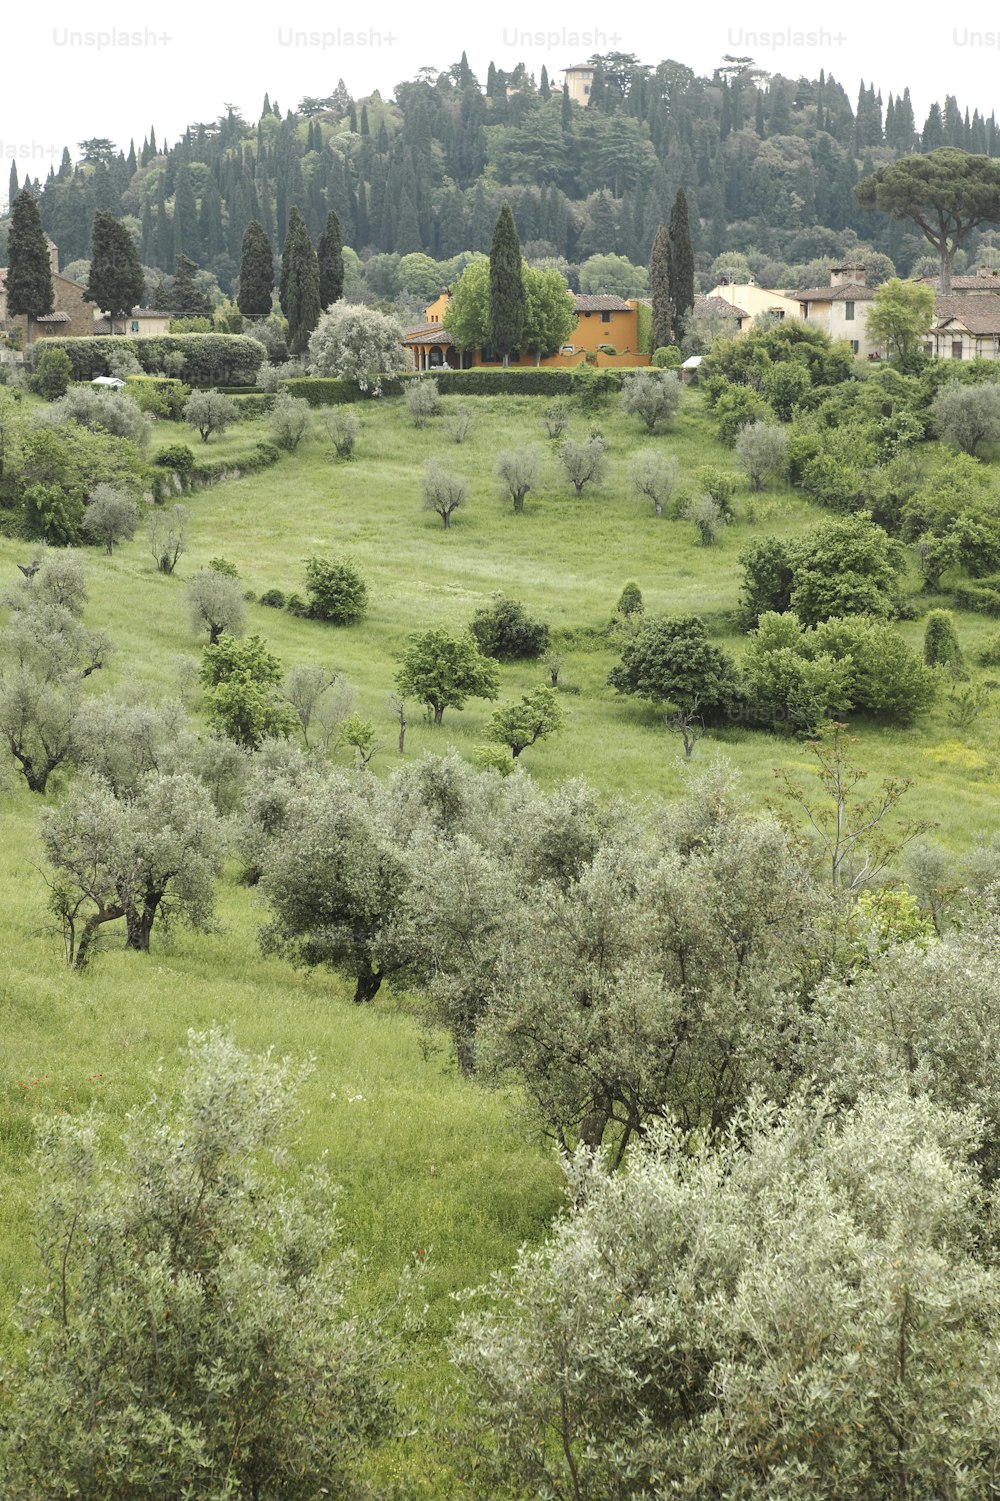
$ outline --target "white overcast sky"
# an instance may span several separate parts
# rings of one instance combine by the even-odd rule
[[[215,119],[230,102],[255,121],[265,90],[285,111],[305,95],[325,95],[341,76],[355,97],[379,88],[385,95],[424,66],[444,70],[466,49],[474,71],[484,81],[489,61],[509,69],[522,60],[536,76],[544,62],[551,75],[596,51],[633,51],[646,63],[672,58],[708,74],[726,54],[749,55],[770,72],[815,76],[822,66],[839,80],[854,102],[860,81],[874,81],[885,96],[911,86],[919,126],[931,101],[953,92],[963,107],[993,110],[1000,59],[1000,11],[976,6],[976,20],[936,7],[906,19],[886,6],[809,6],[784,0],[747,7],[726,0],[690,7],[620,3],[528,4],[418,5],[412,0],[341,8],[300,0],[255,9],[176,0],[152,8],[141,5],[26,4],[15,1],[6,8],[3,30],[4,77],[0,89],[0,196],[5,195],[9,161],[16,157],[20,174],[45,175],[49,162],[87,136],[108,136],[125,147],[154,123],[158,141],[175,139],[188,123]]]

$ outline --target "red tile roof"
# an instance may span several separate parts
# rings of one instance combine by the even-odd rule
[[[577,312],[616,311],[625,312],[633,311],[630,304],[616,295],[608,294],[585,294],[575,293],[574,298],[574,307]]]

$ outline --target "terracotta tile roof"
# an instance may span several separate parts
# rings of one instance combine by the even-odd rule
[[[55,323],[68,322],[72,321],[70,315],[64,311],[54,311],[54,312],[40,316],[33,320],[35,323]]]
[[[707,294],[705,295],[696,295],[694,302],[694,313],[703,313],[718,311],[731,315],[734,319],[746,319],[753,316],[741,307],[722,298]]]
[[[632,311],[630,304],[616,295],[608,294],[573,294],[574,307],[577,312],[592,312],[613,311],[628,312]]]
[[[453,344],[452,335],[439,323],[428,323],[409,328],[404,331],[404,344],[415,343],[421,344],[428,343],[434,343],[444,346],[449,346]]]
[[[1000,297],[994,302],[993,298],[971,298],[966,295],[960,294],[955,296],[937,298],[935,303],[934,328],[942,329],[952,322],[961,323],[971,334],[981,336],[1000,335]]]
[[[845,283],[834,286],[816,287],[792,291],[786,295],[801,302],[826,301],[864,301],[873,300],[875,296],[875,289],[861,284]]]
[[[987,270],[968,275],[959,275],[951,277],[951,287],[953,292],[971,290],[1000,294],[1000,270]],[[918,284],[936,289],[940,286],[940,276],[918,278]]]

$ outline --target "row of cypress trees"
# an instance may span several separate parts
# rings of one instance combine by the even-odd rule
[[[278,300],[289,325],[288,340],[289,352],[294,356],[304,352],[322,311],[341,298],[344,284],[343,244],[339,219],[335,211],[330,210],[318,245],[314,247],[299,209],[292,206],[282,253]],[[274,278],[273,256],[268,238],[259,220],[252,220],[247,226],[242,243],[237,303],[244,316],[265,316],[270,313]]]
[[[653,350],[677,343],[683,335],[685,318],[694,305],[694,263],[686,194],[679,188],[673,203],[667,229],[661,224],[654,239],[650,263],[650,288],[652,304]]]

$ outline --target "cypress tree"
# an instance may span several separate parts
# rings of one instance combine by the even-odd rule
[[[562,88],[561,105],[561,126],[564,131],[568,130],[571,126],[572,122],[572,103],[569,92],[568,85],[565,81]]]
[[[290,354],[297,356],[305,352],[310,335],[318,323],[321,311],[319,289],[319,271],[316,253],[298,208],[293,206],[289,214],[288,229],[283,249],[281,278],[279,292],[282,310],[288,320],[289,330],[288,344]]]
[[[252,219],[247,226],[242,240],[237,305],[244,316],[265,316],[270,313],[274,280],[273,258],[270,244],[261,224]]]
[[[670,285],[670,254],[668,236],[665,227],[660,224],[653,242],[649,268],[649,280],[652,302],[652,344],[651,355],[656,349],[670,345],[673,341],[671,292]]]
[[[682,187],[677,192],[670,212],[668,233],[669,247],[669,277],[673,311],[672,321],[675,339],[679,339],[683,333],[685,321],[694,304],[694,262],[686,195]]]
[[[317,253],[319,281],[319,296],[321,309],[327,309],[342,297],[344,280],[344,261],[340,222],[335,210],[330,210],[327,215],[325,230],[319,241]]]
[[[494,351],[502,355],[505,368],[509,363],[510,354],[519,348],[523,332],[525,300],[522,271],[521,248],[510,203],[505,199],[495,224],[490,251],[489,282],[489,307],[490,341]]]
[[[115,318],[125,318],[135,304],[141,303],[145,288],[144,272],[132,237],[124,225],[107,213],[100,212],[95,215],[92,235],[90,268],[87,286],[83,294],[83,299],[108,312],[113,334]]]
[[[539,87],[539,97],[544,102],[548,102],[551,96],[551,88],[547,69],[544,63],[541,68]]]
[[[42,226],[38,205],[26,186],[16,197],[11,208],[8,248],[8,266],[6,279],[7,305],[9,314],[24,315],[27,319],[27,343],[31,342],[32,324],[35,319],[54,310],[54,293],[48,244]]]
[[[8,193],[8,205],[12,208],[19,191],[19,184],[16,160],[12,160],[10,169]]]
[[[175,254],[183,253],[197,260],[201,251],[199,228],[196,202],[190,170],[184,161],[178,169],[175,184],[173,221]]]
[[[928,613],[925,629],[924,644],[924,660],[928,667],[949,669],[956,677],[962,675],[964,670],[964,659],[951,612],[943,609],[934,609]]]
[[[213,311],[211,302],[205,293],[200,290],[195,279],[199,269],[195,262],[183,254],[179,254],[175,259],[175,268],[169,309],[177,316],[192,317],[211,317]]]

